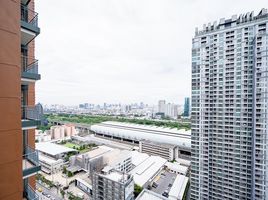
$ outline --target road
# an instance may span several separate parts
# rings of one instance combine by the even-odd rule
[[[42,188],[42,191],[46,193],[47,194],[52,195],[50,196],[55,198],[55,200],[63,200],[63,198],[62,198],[56,194],[56,190],[54,194],[54,192],[51,191],[53,190],[48,189],[38,182],[36,182],[36,188]],[[51,197],[50,199],[46,197],[39,192],[37,191],[38,194],[40,198],[40,200],[51,200]]]

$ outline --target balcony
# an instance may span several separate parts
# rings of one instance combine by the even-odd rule
[[[23,200],[39,200],[39,196],[38,195],[33,188],[32,189],[30,185],[27,185],[24,189],[23,198],[24,196]]]
[[[38,26],[38,14],[35,12],[31,10],[26,6],[22,4],[21,5],[21,43],[22,45],[26,45],[34,39],[40,32],[40,30]]]
[[[27,146],[25,150],[25,154],[23,156],[22,167],[23,165],[23,178],[26,178],[35,174],[39,171],[41,170],[41,165],[40,167],[38,156],[38,152],[31,148],[32,147]]]
[[[30,82],[35,82],[36,80],[40,80],[41,77],[39,73],[38,75],[38,60],[36,60],[36,59],[24,56],[21,56],[21,76],[22,82],[26,84]]]
[[[38,111],[37,107],[33,106],[22,106],[22,119],[21,117],[22,125],[22,130],[31,129],[35,128],[39,125],[42,123],[40,123],[41,117]]]

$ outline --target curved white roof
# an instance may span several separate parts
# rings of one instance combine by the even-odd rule
[[[152,126],[132,124],[128,123],[114,122],[104,122],[99,124],[93,125],[91,126],[91,130],[99,134],[109,135],[126,139],[135,140],[139,141],[140,140],[148,140],[154,142],[165,143],[175,145],[186,148],[191,148],[191,130],[187,131],[183,129],[180,130],[176,129],[165,128]]]

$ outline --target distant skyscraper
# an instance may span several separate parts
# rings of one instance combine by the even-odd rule
[[[164,100],[159,100],[158,105],[158,112],[161,113],[165,113],[166,111],[166,101]]]
[[[187,97],[185,99],[184,105],[184,109],[183,116],[185,117],[189,117],[190,115],[190,99],[191,98]]]
[[[227,199],[268,200],[268,99],[268,18],[267,9],[263,9],[256,17],[252,12],[238,16],[234,15],[231,19],[221,19],[219,23],[204,25],[202,31],[196,30],[192,45],[192,139],[191,196],[192,200],[210,199],[219,200]]]
[[[178,115],[178,106],[172,103],[169,103],[165,105],[165,115],[168,117],[172,117],[170,118],[176,119]]]

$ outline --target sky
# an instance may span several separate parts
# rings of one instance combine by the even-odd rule
[[[36,10],[39,14],[39,26],[42,32],[36,39],[36,57],[39,61],[39,71],[42,79],[36,83],[36,102],[47,104],[77,105],[85,102],[98,104],[105,103],[125,103],[142,102],[150,104],[157,104],[158,100],[164,99],[168,102],[183,104],[184,98],[191,95],[191,44],[196,26],[200,28],[206,23],[213,22],[222,18],[229,18],[234,14],[241,14],[252,11],[256,14],[263,8],[268,8],[268,0],[74,0],[36,0]]]

